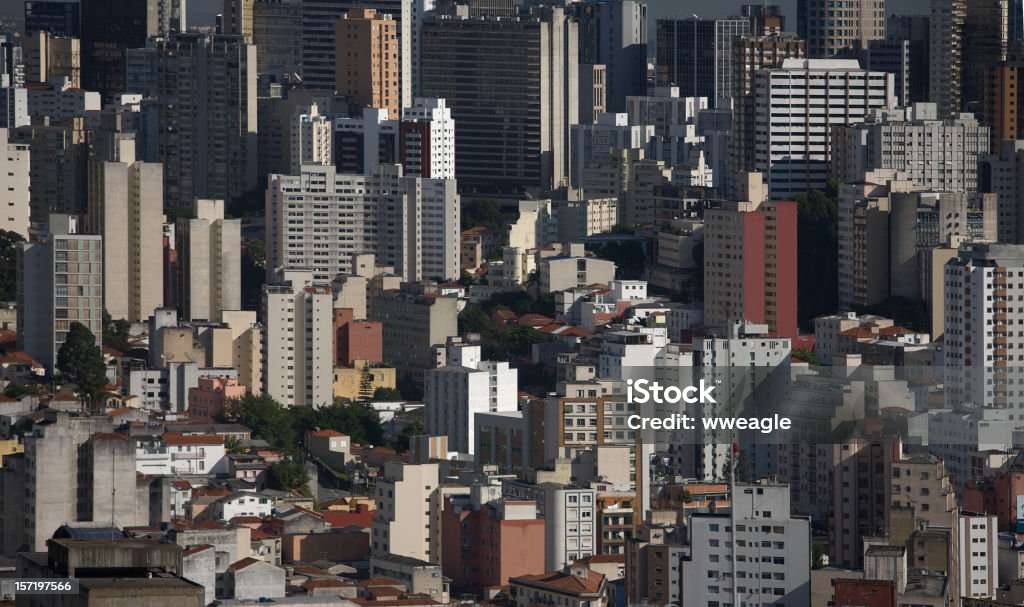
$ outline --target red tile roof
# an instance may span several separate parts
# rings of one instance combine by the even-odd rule
[[[236,562],[229,566],[227,570],[231,572],[235,572],[246,568],[254,564],[261,562],[261,560],[250,557],[246,557]]]
[[[310,432],[310,436],[323,437],[347,437],[347,435],[332,429],[319,430],[321,431]]]
[[[559,571],[533,575],[525,575],[510,579],[510,583],[517,582],[527,582],[531,584],[550,588],[564,592],[583,594],[592,594],[600,591],[605,575],[591,571],[586,578],[579,577]]]
[[[223,445],[224,441],[223,437],[213,434],[204,434],[184,435],[179,432],[166,432],[161,436],[164,443],[170,445]]]
[[[191,547],[187,549],[182,552],[182,556],[185,557],[214,548],[212,545],[204,544]]]

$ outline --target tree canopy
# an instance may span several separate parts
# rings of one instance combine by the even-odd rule
[[[25,241],[21,235],[12,231],[0,230],[0,301],[12,301],[16,299],[17,257],[17,243]]]
[[[65,380],[75,384],[81,402],[92,408],[97,407],[107,383],[106,368],[101,348],[97,345],[95,336],[87,327],[78,322],[72,322],[67,336],[58,353],[56,366]]]
[[[803,324],[820,315],[834,312],[838,304],[838,185],[831,180],[824,191],[814,190],[796,197],[798,204],[797,236],[798,252],[798,320]]]

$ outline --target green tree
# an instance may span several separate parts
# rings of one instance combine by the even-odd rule
[[[130,322],[125,319],[120,319],[114,320],[104,308],[102,319],[103,319],[103,324],[102,345],[109,347],[125,352],[132,349],[132,346],[128,339],[130,335]]]
[[[23,237],[16,232],[5,230],[0,230],[0,301],[15,301],[17,293],[17,244],[24,241]]]
[[[93,409],[98,408],[107,380],[106,374],[107,370],[101,349],[96,343],[96,338],[90,330],[79,322],[72,322],[67,336],[58,353],[56,366],[65,380],[75,384],[81,404]]]
[[[750,475],[746,450],[740,449],[738,454],[731,452],[723,468],[723,478],[727,480],[730,476],[732,466],[735,460],[736,469],[735,476],[736,482],[750,482]]]
[[[399,434],[396,441],[396,450],[400,452],[405,452],[409,450],[411,438],[417,436],[426,435],[427,431],[419,421],[413,421],[404,428]]]
[[[492,198],[477,198],[463,202],[461,209],[461,225],[464,230],[474,227],[484,227],[496,232],[501,232],[507,224],[498,201]]]
[[[4,391],[4,395],[8,397],[17,399],[28,395],[39,396],[39,386],[36,384],[9,384]]]
[[[491,321],[490,317],[483,309],[478,306],[470,304],[459,314],[458,321],[458,328],[460,336],[469,333],[478,333],[483,334],[491,329]]]
[[[293,417],[296,413],[284,407],[270,396],[259,396],[248,394],[242,398],[232,402],[226,409],[224,416],[250,428],[255,436],[266,440],[271,446],[293,454],[297,452],[297,437],[293,424]]]
[[[310,477],[303,461],[297,457],[291,457],[272,463],[268,470],[268,483],[273,489],[303,493],[309,493],[308,485]]]
[[[246,241],[244,254],[241,261],[241,273],[242,299],[246,309],[258,309],[266,276],[266,254],[264,241],[257,238],[251,238]]]
[[[336,399],[334,403],[316,410],[317,426],[323,429],[331,429],[349,435],[352,441],[359,444],[381,445],[385,443],[384,432],[377,412],[367,402],[346,402]]]
[[[226,453],[230,455],[243,453],[246,450],[242,447],[238,438],[231,436],[227,436],[225,439],[225,449]]]
[[[820,364],[816,355],[814,352],[806,348],[795,348],[791,354],[793,359],[799,361],[805,362],[811,365],[818,365]]]
[[[375,389],[373,396],[373,400],[378,401],[399,401],[404,400],[402,394],[397,388],[393,388],[381,386]]]

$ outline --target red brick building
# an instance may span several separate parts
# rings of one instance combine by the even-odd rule
[[[379,363],[383,360],[382,349],[382,323],[353,319],[353,310],[345,308],[334,310],[334,343],[335,347],[334,366],[351,367],[354,360],[365,360],[372,364]]]

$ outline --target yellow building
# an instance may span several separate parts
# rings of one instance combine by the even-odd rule
[[[0,441],[0,467],[3,467],[3,457],[7,455],[11,455],[24,452],[24,446],[15,439],[5,439]]]
[[[396,388],[396,375],[394,367],[379,367],[369,365],[368,360],[353,360],[353,367],[335,367],[333,375],[333,397],[338,398],[356,399],[365,398],[371,398],[377,388]]]

